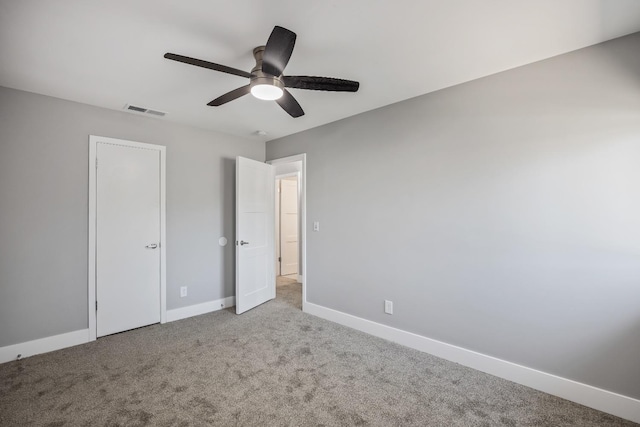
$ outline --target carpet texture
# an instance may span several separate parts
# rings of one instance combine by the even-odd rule
[[[631,426],[636,424],[404,347],[365,334],[300,312],[300,285],[291,282],[278,285],[278,298],[239,316],[229,309],[163,325],[155,325],[103,338],[91,343],[0,365],[0,426],[11,426],[393,426]]]

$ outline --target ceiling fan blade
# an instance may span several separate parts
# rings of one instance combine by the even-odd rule
[[[303,76],[283,76],[282,78],[286,87],[291,88],[326,91],[335,91],[356,92],[359,88],[359,82],[355,81],[325,77]]]
[[[227,93],[213,100],[206,105],[210,106],[219,106],[236,99],[249,93],[250,91],[250,85],[246,85],[238,88]]]
[[[273,76],[280,76],[287,64],[292,54],[296,39],[296,34],[289,30],[279,26],[275,26],[266,44],[262,60],[262,71]]]
[[[242,77],[251,78],[252,76],[250,73],[240,70],[222,65],[206,61],[171,53],[165,53],[164,58],[184,63],[201,67],[218,71]]]
[[[295,118],[299,117],[304,115],[304,112],[299,104],[293,96],[285,89],[282,97],[276,100],[277,103],[290,115]]]

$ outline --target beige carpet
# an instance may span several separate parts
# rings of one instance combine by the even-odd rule
[[[284,285],[288,284],[297,283],[296,275],[290,275],[288,276],[278,276],[276,277],[276,281],[277,285]]]
[[[229,309],[163,325],[156,325],[99,339],[95,342],[14,362],[0,365],[0,426],[355,426],[628,426],[635,425],[612,416],[361,333],[300,312],[300,284],[289,283],[278,286],[278,298],[239,316]]]

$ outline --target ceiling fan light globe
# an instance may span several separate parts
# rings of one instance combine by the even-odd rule
[[[277,86],[269,84],[256,84],[251,87],[251,94],[255,97],[262,100],[275,100],[280,98],[283,94],[283,89]]]

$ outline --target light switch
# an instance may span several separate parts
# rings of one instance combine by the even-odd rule
[[[313,226],[313,231],[315,232],[319,231],[320,226],[318,221],[314,221]]]
[[[387,314],[393,314],[393,302],[389,300],[385,300],[384,303],[384,312]]]

